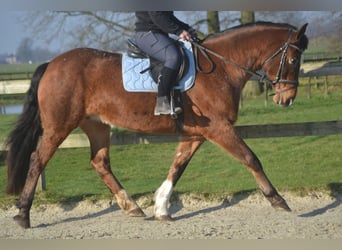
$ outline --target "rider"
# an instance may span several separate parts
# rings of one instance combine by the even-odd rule
[[[135,13],[136,17],[135,30],[136,31],[135,38],[137,44],[140,49],[150,56],[162,62],[163,63],[163,67],[158,78],[158,91],[156,105],[154,112],[155,115],[167,114],[171,114],[170,97],[170,93],[177,77],[179,68],[181,64],[181,56],[175,44],[175,40],[169,37],[169,34],[174,34],[185,40],[189,41],[191,37],[196,36],[196,31],[189,26],[188,24],[184,23],[175,17],[173,11],[140,11]],[[182,112],[181,107],[176,107],[174,112],[178,113]]]

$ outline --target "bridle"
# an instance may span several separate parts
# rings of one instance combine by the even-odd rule
[[[196,48],[194,52],[195,57],[196,61],[196,68],[198,72],[207,74],[212,72],[214,69],[214,63],[207,54],[213,55],[221,60],[234,66],[258,78],[258,82],[266,82],[270,86],[274,86],[281,83],[292,84],[293,86],[284,90],[279,90],[274,94],[269,94],[271,95],[280,94],[286,91],[297,88],[299,84],[297,80],[293,80],[281,79],[282,75],[284,66],[285,65],[288,48],[291,47],[297,50],[301,53],[304,51],[291,42],[292,35],[294,30],[290,28],[288,38],[286,42],[275,52],[269,57],[261,64],[261,68],[272,60],[278,55],[282,53],[276,77],[273,81],[268,78],[266,74],[262,74],[258,73],[238,64],[219,54],[199,44],[199,40],[191,40],[191,42],[194,46]],[[201,53],[210,64],[209,70],[202,70],[198,64],[198,49]]]

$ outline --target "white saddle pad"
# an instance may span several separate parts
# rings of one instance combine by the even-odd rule
[[[133,58],[128,56],[127,53],[123,53],[122,60],[122,73],[124,89],[129,92],[158,92],[158,85],[154,81],[149,70],[141,74],[140,72],[149,67],[150,63],[148,58]],[[194,56],[193,55],[191,43],[186,41],[181,40],[185,53],[188,58],[189,63],[187,72],[184,73],[184,75],[176,88],[183,92],[189,89],[193,86],[196,71],[195,68]]]

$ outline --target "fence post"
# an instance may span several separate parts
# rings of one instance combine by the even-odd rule
[[[307,88],[307,96],[309,100],[311,97],[311,76],[309,76],[309,78]]]
[[[324,87],[325,86],[324,94],[325,98],[328,97],[328,77],[326,74],[325,79]]]
[[[315,88],[318,89],[319,87],[319,77],[317,75],[314,77],[315,81]]]
[[[268,105],[268,86],[266,82],[264,82],[265,96],[264,106],[267,107]]]

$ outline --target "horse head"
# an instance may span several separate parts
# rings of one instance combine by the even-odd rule
[[[298,30],[289,29],[287,40],[283,41],[282,46],[278,50],[265,60],[262,65],[262,69],[266,72],[268,78],[274,92],[273,96],[273,100],[275,103],[285,107],[291,105],[296,97],[298,84],[299,84],[298,80],[300,68],[301,59],[301,55],[308,45],[308,39],[305,34],[306,28],[308,24],[305,24]]]

